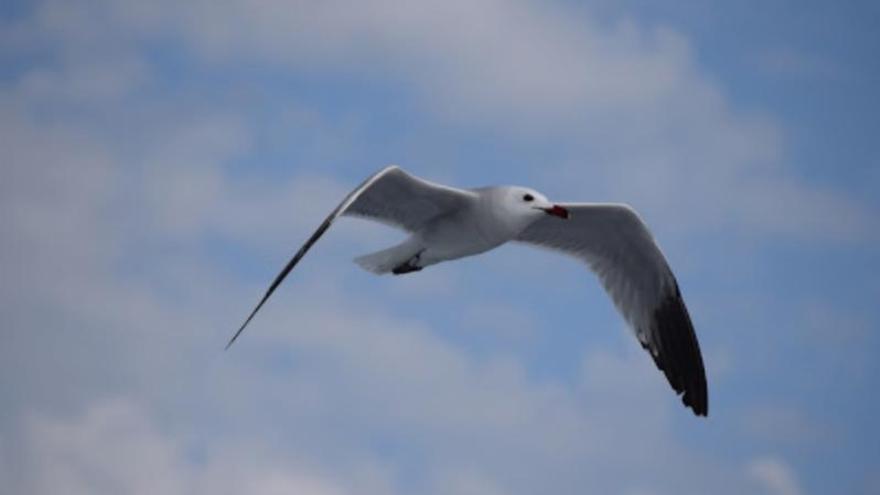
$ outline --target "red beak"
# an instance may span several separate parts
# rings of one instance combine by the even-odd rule
[[[543,209],[547,214],[555,216],[566,220],[569,216],[568,210],[558,205],[554,205],[550,208]]]

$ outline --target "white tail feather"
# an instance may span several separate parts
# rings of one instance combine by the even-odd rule
[[[373,253],[367,254],[354,259],[354,262],[364,269],[375,274],[383,274],[391,272],[394,268],[405,263],[418,253],[419,249],[411,242],[405,242],[396,246]]]

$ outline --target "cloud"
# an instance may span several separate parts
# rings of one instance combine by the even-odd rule
[[[787,160],[787,130],[759,109],[737,110],[714,77],[702,70],[689,40],[668,26],[645,26],[624,18],[611,23],[596,23],[589,12],[524,0],[509,2],[482,0],[408,3],[382,1],[354,4],[335,2],[263,2],[257,10],[244,1],[230,2],[222,10],[207,2],[131,8],[130,2],[114,3],[104,10],[135,40],[175,34],[202,62],[227,67],[253,60],[291,70],[379,82],[398,89],[400,98],[412,98],[437,118],[470,130],[482,131],[542,145],[552,142],[556,158],[527,167],[532,178],[555,194],[577,197],[587,191],[598,197],[631,202],[681,229],[704,232],[722,229],[741,235],[770,235],[849,242],[869,235],[872,215],[865,206],[841,193],[807,182]]]
[[[31,418],[26,428],[27,479],[25,493],[56,493],[63,491],[70,493],[146,493],[153,490],[171,494],[185,492],[185,476],[179,471],[173,442],[158,435],[147,421],[127,404],[113,403],[93,406],[81,420],[69,423],[56,421],[46,418]]]
[[[802,410],[777,404],[755,406],[746,411],[742,418],[742,428],[745,433],[757,438],[771,442],[775,445],[794,446],[802,450],[813,449],[825,442],[832,436],[827,426],[806,415]]]
[[[747,472],[676,429],[681,408],[640,348],[622,356],[601,346],[586,356],[572,383],[533,375],[511,348],[479,353],[448,338],[429,315],[404,316],[419,297],[388,298],[378,281],[366,288],[328,263],[302,267],[296,295],[261,315],[259,332],[233,354],[218,354],[228,332],[260,289],[239,250],[284,257],[348,188],[335,173],[297,162],[295,173],[258,179],[236,160],[257,154],[261,138],[246,107],[214,94],[223,105],[185,102],[197,92],[137,100],[137,92],[156,78],[144,44],[170,41],[194,71],[207,64],[235,66],[244,60],[332,75],[347,74],[383,82],[419,102],[433,116],[467,130],[492,129],[508,139],[537,143],[559,137],[563,164],[535,178],[573,197],[588,183],[610,199],[640,198],[640,205],[677,220],[690,229],[733,224],[753,232],[835,239],[859,237],[864,225],[861,208],[835,193],[806,185],[783,166],[785,136],[771,118],[735,112],[719,87],[700,71],[686,39],[668,28],[649,28],[624,21],[608,27],[562,9],[541,10],[536,2],[411,5],[266,4],[257,10],[237,1],[222,9],[207,1],[188,4],[47,2],[5,36],[27,50],[59,51],[64,56],[4,80],[0,141],[10,160],[1,173],[0,259],[4,266],[1,309],[11,322],[9,344],[0,348],[0,385],[11,406],[0,422],[3,440],[22,434],[29,453],[21,486],[39,491],[132,492],[198,493],[304,491],[323,493],[533,493],[537,492],[746,493],[753,477],[771,490],[797,489],[788,467],[771,458],[755,461]],[[474,323],[512,314],[529,334],[528,310],[451,300],[450,307]],[[329,237],[369,245],[375,232],[341,222]],[[417,288],[428,296],[457,287],[458,277],[437,278]],[[308,146],[311,120],[298,114],[293,140]],[[345,146],[344,133],[331,128],[321,153]],[[59,102],[109,111],[86,116]],[[15,453],[0,451],[4,466]]]
[[[26,94],[67,93],[82,98],[115,97],[149,78],[140,53],[156,42],[182,42],[183,54],[200,63],[228,69],[246,62],[286,68],[293,72],[377,82],[397,89],[398,98],[412,99],[436,117],[468,130],[486,131],[539,145],[553,144],[555,157],[546,163],[528,164],[528,175],[549,193],[579,198],[588,192],[595,197],[628,202],[684,232],[726,231],[735,235],[765,235],[847,242],[870,236],[872,214],[864,205],[836,191],[807,182],[787,160],[787,130],[762,111],[736,109],[720,84],[700,68],[689,40],[670,27],[642,25],[623,17],[612,23],[596,23],[589,12],[524,0],[502,3],[494,0],[411,3],[380,1],[352,5],[342,2],[261,2],[259,10],[240,0],[217,7],[211,2],[190,2],[183,6],[166,2],[59,2],[49,0],[36,8],[33,16],[6,28],[7,36],[23,47],[42,47],[50,40],[68,54],[61,68],[34,70],[19,83]]]
[[[749,475],[761,484],[769,495],[800,495],[803,493],[800,488],[794,472],[791,469],[785,462],[777,458],[770,457],[754,459],[749,465],[747,469]]]
[[[104,103],[128,96],[146,81],[147,70],[143,63],[136,59],[129,58],[118,60],[91,61],[84,63],[72,63],[51,69],[35,69],[22,76],[17,91],[20,98],[38,101],[43,104],[53,100],[66,103],[75,102],[88,104],[97,102]]]
[[[105,16],[120,24],[115,28],[78,23],[74,8],[58,8],[50,1],[39,12],[59,12],[38,18],[37,26],[56,33],[60,24],[75,39],[115,36],[123,29],[129,38],[147,38],[171,31],[181,36],[197,55],[220,65],[254,57],[265,62],[297,67],[314,67],[331,72],[347,71],[382,79],[394,78],[408,81],[436,112],[464,115],[469,123],[487,118],[491,124],[521,126],[537,133],[551,120],[568,117],[550,128],[554,133],[597,112],[644,109],[655,111],[666,99],[691,91],[711,94],[715,90],[700,79],[691,61],[690,49],[684,38],[669,28],[646,29],[626,19],[608,28],[592,21],[587,15],[572,16],[568,9],[527,1],[503,2],[484,0],[477,2],[425,2],[403,5],[388,0],[350,6],[342,2],[264,2],[259,9],[249,8],[246,1],[233,2],[218,10],[207,2],[194,2],[181,7],[173,16],[161,1],[146,8],[135,2],[105,6]]]
[[[0,228],[4,232],[0,257],[7,268],[5,277],[16,281],[15,286],[4,285],[4,295],[14,300],[32,290],[57,290],[69,281],[80,282],[104,267],[99,266],[102,257],[111,257],[118,252],[116,240],[108,236],[100,219],[117,177],[112,155],[104,144],[87,133],[74,128],[39,124],[25,116],[11,112],[3,112],[0,116],[0,143],[8,154],[3,168],[0,200],[4,213],[0,219]],[[55,255],[57,243],[64,243],[64,256]],[[29,263],[40,260],[35,266]]]
[[[305,493],[320,495],[336,495],[355,492],[290,458],[259,459],[262,454],[251,450],[234,453],[212,454],[202,462],[190,459],[181,443],[159,429],[141,407],[129,399],[116,398],[91,404],[81,416],[61,419],[38,414],[27,417],[20,460],[19,484],[14,491],[36,495],[62,493],[77,494],[134,494],[161,493],[170,495],[197,493],[252,493],[262,495]],[[230,451],[244,446],[228,446]],[[357,493],[379,493],[368,490]]]
[[[242,315],[253,291],[199,247],[228,208],[225,198],[239,196],[233,173],[222,164],[239,149],[237,145],[217,152],[214,135],[234,142],[239,131],[222,118],[199,124],[185,123],[169,131],[181,141],[146,151],[147,161],[173,170],[185,161],[211,175],[221,194],[168,195],[156,201],[155,182],[138,180],[142,173],[95,131],[34,124],[23,115],[7,114],[13,167],[4,169],[10,193],[2,198],[14,216],[5,218],[2,254],[21,282],[2,300],[3,310],[15,323],[0,363],[17,372],[3,373],[0,385],[13,406],[0,426],[3,436],[21,436],[27,451],[25,474],[16,482],[23,492],[54,493],[63,485],[72,493],[140,493],[151,489],[168,493],[265,492],[300,488],[329,493],[371,492],[353,487],[374,486],[374,493],[446,493],[449,488],[530,494],[551,482],[558,492],[573,492],[588,481],[598,489],[623,490],[635,482],[680,490],[712,483],[682,476],[697,455],[680,445],[670,430],[669,408],[680,408],[642,351],[623,357],[601,352],[587,356],[577,387],[533,378],[518,360],[502,351],[476,355],[440,336],[424,319],[401,317],[335,272],[323,270],[317,278],[303,271],[298,296],[261,315],[259,332],[233,354],[219,354],[231,320]],[[273,234],[274,224],[223,223],[233,241]],[[200,175],[180,174],[176,178],[197,188],[205,184]],[[183,228],[167,214],[168,202],[187,218]],[[660,466],[644,446],[649,444],[670,459]],[[294,186],[294,179],[277,185],[282,192]],[[622,472],[639,468],[638,481]],[[249,460],[222,455],[237,450]],[[47,137],[56,145],[48,148],[38,145]]]
[[[485,301],[480,305],[471,307],[462,315],[460,325],[465,332],[489,337],[495,346],[503,342],[527,342],[533,339],[540,326],[532,314],[519,308],[500,302]]]

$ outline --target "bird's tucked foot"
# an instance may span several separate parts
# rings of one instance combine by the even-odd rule
[[[423,266],[417,266],[420,258],[421,252],[414,256],[404,263],[397,266],[392,269],[392,274],[399,275],[418,271],[422,270]]]

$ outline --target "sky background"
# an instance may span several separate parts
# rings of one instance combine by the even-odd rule
[[[880,181],[880,8],[876,2],[555,2],[486,0],[323,2],[11,0],[0,4],[0,396],[0,492],[14,494],[543,494],[880,494],[880,343],[878,222]],[[356,219],[339,220],[228,353],[222,347],[288,258],[352,186],[390,162],[419,176],[462,187],[502,184],[530,185],[556,200],[629,202],[643,215],[670,260],[695,323],[707,367],[711,415],[698,419],[681,405],[589,272],[573,260],[517,245],[402,277],[374,277],[349,260],[396,242],[403,234]]]

